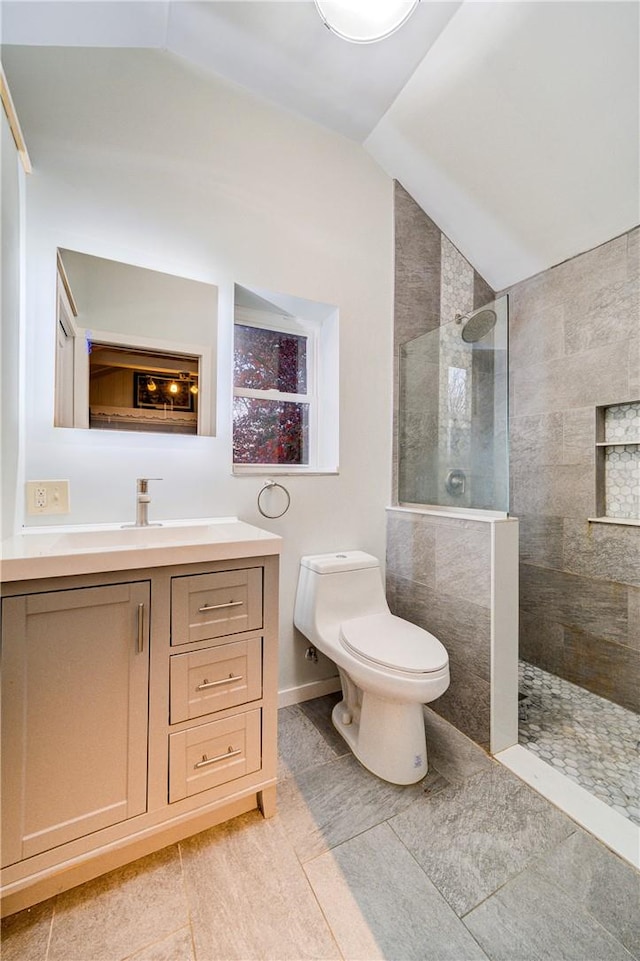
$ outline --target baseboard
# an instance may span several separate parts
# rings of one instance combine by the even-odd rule
[[[308,683],[280,691],[278,695],[278,707],[282,708],[339,691],[341,688],[339,676]]]

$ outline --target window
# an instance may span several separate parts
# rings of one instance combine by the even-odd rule
[[[235,474],[251,473],[288,474],[337,473],[339,445],[339,312],[335,305],[237,284],[234,288],[233,429],[233,470]]]
[[[313,468],[317,466],[318,439],[317,435],[316,358],[316,334],[312,326],[292,317],[275,316],[261,311],[236,310],[234,349],[233,457],[235,465],[276,466],[291,468]]]

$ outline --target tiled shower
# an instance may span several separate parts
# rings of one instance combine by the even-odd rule
[[[538,671],[537,690],[553,688],[553,708],[563,693],[578,691],[565,702],[574,730],[609,703],[623,711],[623,741],[638,722],[640,688],[640,467],[638,421],[640,407],[640,229],[636,230],[499,293],[509,295],[509,361],[510,395],[509,512],[520,521],[520,672]],[[399,501],[421,502],[421,490],[429,492],[443,480],[425,460],[420,465],[417,439],[424,427],[425,407],[402,383],[403,354],[415,348],[421,337],[455,317],[496,299],[493,291],[400,186],[396,185],[395,423],[394,486]],[[448,603],[456,620],[451,678],[462,675],[464,681],[433,706],[481,743],[490,692],[479,598],[460,597],[460,584],[441,581],[438,590],[421,567],[426,548],[403,538],[405,549],[399,544],[399,514],[389,512],[388,584],[390,604],[401,602],[403,616],[424,620],[425,601],[441,611]],[[629,787],[629,758],[614,745],[615,730],[609,724],[610,754],[617,756],[623,782]],[[628,811],[636,802],[617,787],[608,802]],[[577,723],[577,706],[589,692],[599,698]],[[523,728],[521,739],[533,750],[536,733]],[[433,378],[426,390],[441,390],[441,373],[438,387]],[[425,524],[413,520],[410,537]],[[475,571],[476,557],[470,552],[468,562]],[[561,741],[568,732],[558,723]],[[410,481],[412,470],[422,475]],[[555,713],[544,710],[547,721]],[[563,771],[571,777],[571,763]]]
[[[640,389],[640,228],[510,288],[510,354],[511,410],[510,414],[511,512],[520,519],[521,607],[520,639],[521,655],[525,661],[637,713],[640,704],[640,518],[619,516],[632,511],[640,490],[640,459],[625,461],[624,501],[615,501],[611,454],[624,448],[613,447],[613,423],[628,423],[631,441],[634,419],[625,415],[637,408]],[[616,416],[624,409],[624,422]]]

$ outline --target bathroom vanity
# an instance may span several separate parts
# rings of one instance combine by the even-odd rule
[[[278,537],[229,517],[130,529],[114,527],[52,529],[44,533],[26,533],[3,543],[2,592],[2,912],[7,915],[176,841],[258,806],[266,818],[275,812],[277,688]]]

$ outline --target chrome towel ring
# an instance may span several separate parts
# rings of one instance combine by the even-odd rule
[[[278,483],[271,479],[268,479],[264,484],[257,497],[257,504],[260,514],[265,517],[271,519],[276,519],[282,517],[290,507],[291,499],[289,492],[282,484]],[[261,504],[261,499],[265,491],[273,489],[274,488],[280,488],[283,492],[286,498],[286,503],[284,508],[280,513],[272,514],[267,513],[263,508]]]

